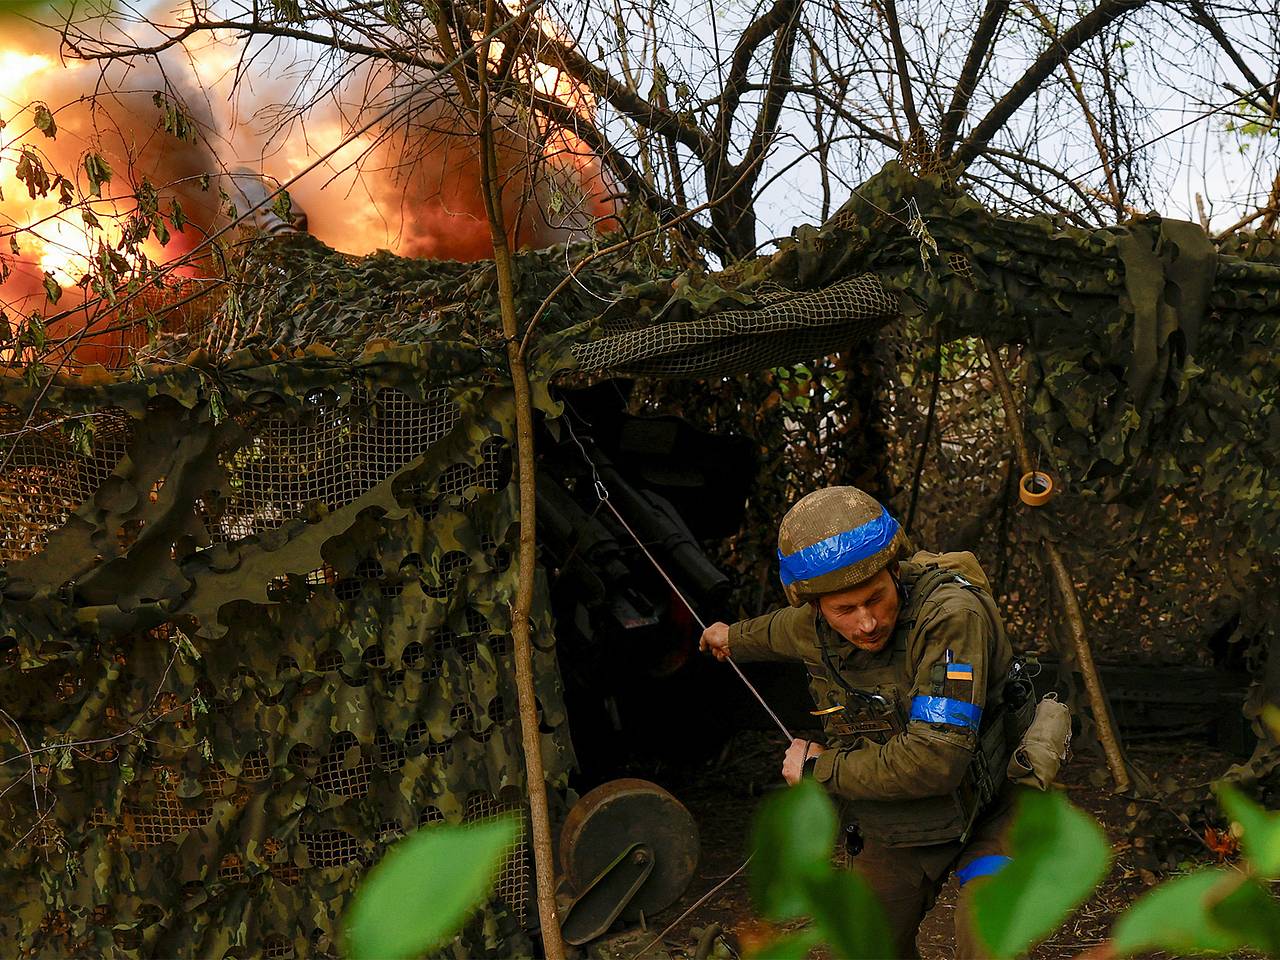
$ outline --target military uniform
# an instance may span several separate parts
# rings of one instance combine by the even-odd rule
[[[1002,844],[1015,789],[1006,783],[1000,757],[1005,748],[1005,686],[1013,656],[984,574],[971,554],[918,554],[900,565],[901,603],[892,638],[881,651],[869,652],[854,647],[831,629],[813,604],[787,608],[729,626],[729,648],[735,660],[791,660],[805,663],[816,710],[822,721],[827,749],[813,763],[813,776],[843,803],[846,823],[856,822],[865,846],[850,864],[864,874],[883,902],[901,954],[914,957],[917,928],[953,868],[962,881],[994,871],[1008,861]],[[963,888],[956,920],[959,957],[979,956],[969,929]]]

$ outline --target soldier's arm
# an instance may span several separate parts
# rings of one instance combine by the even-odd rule
[[[728,627],[729,652],[733,659],[743,661],[789,660],[803,659],[801,650],[812,646],[815,633],[815,613],[811,605],[800,607],[786,607],[764,615],[735,623]]]
[[[915,658],[916,669],[906,729],[882,745],[868,743],[853,749],[830,748],[817,759],[813,776],[833,793],[851,799],[910,799],[947,794],[959,784],[977,746],[977,736],[986,699],[989,663],[994,640],[991,624],[977,600],[959,587],[939,587],[950,595],[935,605],[932,596],[926,607],[918,651],[907,651]]]

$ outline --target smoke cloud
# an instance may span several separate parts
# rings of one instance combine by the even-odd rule
[[[407,91],[411,79],[385,70],[359,69],[305,109],[288,106],[307,102],[305,51],[297,43],[246,58],[242,45],[209,37],[154,58],[92,63],[60,60],[51,31],[6,29],[0,48],[0,70],[17,79],[0,96],[0,191],[0,233],[15,233],[19,250],[1,250],[12,273],[0,287],[0,302],[12,320],[74,310],[85,302],[85,291],[77,286],[101,237],[111,246],[120,232],[108,225],[131,212],[144,181],[156,186],[166,215],[176,201],[187,223],[163,244],[152,237],[143,250],[159,264],[179,259],[227,221],[225,199],[245,208],[231,172],[252,171],[273,186],[287,181],[336,147],[398,96],[405,99],[403,108],[290,187],[291,201],[305,212],[310,233],[352,255],[386,248],[403,256],[471,260],[492,255],[475,139],[446,82]],[[507,224],[517,246],[541,247],[582,235],[613,210],[599,162],[567,131],[531,131],[514,116],[504,116],[498,152],[505,190]],[[14,173],[23,145],[35,150],[47,169],[60,171],[85,188],[84,155],[95,152],[109,162],[113,176],[91,208],[107,230],[87,231],[78,209],[64,210],[55,196],[33,199]],[[146,340],[146,330],[102,330],[119,324],[99,311],[74,351],[74,362],[119,365]],[[49,338],[71,336],[90,322],[93,311],[84,308],[50,326]],[[51,139],[33,127],[36,103],[52,110],[58,133]],[[182,267],[179,275],[192,279],[216,273],[207,258]],[[64,291],[56,305],[49,302],[45,279],[50,273]],[[181,104],[183,130],[175,129],[174,103]]]

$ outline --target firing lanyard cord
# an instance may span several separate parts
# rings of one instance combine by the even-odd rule
[[[741,874],[750,863],[754,855],[753,852],[730,874],[724,878],[685,910],[660,933],[632,956],[629,960],[639,960],[648,954],[649,950],[653,947],[725,886]]]
[[[599,475],[596,466],[574,432],[570,419],[566,416],[565,421],[570,435],[591,470],[594,489],[599,499],[609,510],[634,541],[668,586],[689,612],[704,633],[708,626],[674,582],[663,567],[648,549],[641,539],[611,502],[609,492]],[[730,656],[724,660],[729,664],[742,682],[761,705],[781,731],[789,744],[795,739],[787,727]]]
[[[704,632],[707,626],[664,569],[611,502],[603,485],[597,482],[596,490],[605,505],[633,539],[666,583],[688,610]],[[794,738],[789,730],[752,683],[746,677],[730,656],[725,661],[731,666],[742,682],[762,706],[790,743]]]
[[[610,501],[607,490],[597,475],[594,480],[596,492],[602,502],[633,539],[666,583],[688,610],[700,627],[705,631],[707,626],[661,565]],[[728,883],[742,873],[751,861],[753,855],[749,855],[735,871],[709,890],[633,956],[632,960],[638,960]],[[732,659],[726,657],[726,661],[783,733],[789,743],[794,739],[786,726]],[[592,462],[591,467],[594,475],[595,467]]]
[[[611,502],[608,490],[600,477],[595,464],[574,431],[570,417],[566,416],[564,420],[571,438],[591,471],[594,490],[601,503],[608,508],[618,522],[630,536],[664,581],[689,612],[701,629],[705,632],[707,625],[638,535]],[[755,854],[750,854],[740,866],[704,894],[639,951],[633,955],[632,960],[638,960],[720,890],[744,871]],[[730,656],[726,661],[779,728],[790,744],[794,738],[786,726]]]

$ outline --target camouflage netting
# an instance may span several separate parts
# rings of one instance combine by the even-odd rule
[[[572,347],[573,358],[585,370],[606,370],[615,375],[674,377],[721,376],[781,365],[803,358],[823,356],[868,335],[898,314],[897,299],[888,295],[875,275],[860,275],[810,291],[791,289],[770,278],[754,285],[751,299],[745,298],[746,282],[733,289],[747,303],[738,309],[726,309],[686,318],[691,301],[682,298],[678,283],[671,308],[661,312],[661,323],[647,323],[632,310],[632,299],[625,300],[627,308],[612,307],[600,320],[601,338]],[[718,294],[732,278],[721,276],[714,287]]]
[[[319,955],[336,951],[337,921],[359,874],[399,833],[435,819],[466,820],[525,800],[508,640],[516,502],[509,464],[515,429],[490,265],[427,264],[381,255],[352,261],[305,237],[271,241],[250,257],[210,325],[162,340],[132,371],[0,381],[0,560],[5,565],[0,615],[3,843],[12,850],[0,868],[5,941],[45,955]],[[889,167],[822,228],[803,227],[773,255],[720,274],[644,275],[617,258],[584,269],[543,317],[535,363],[538,407],[556,415],[545,387],[559,373],[712,377],[795,362],[848,345],[901,315],[941,325],[947,339],[980,334],[1021,346],[1031,371],[1029,422],[1049,462],[1084,503],[1140,504],[1169,486],[1199,494],[1219,515],[1214,554],[1237,558],[1231,575],[1252,622],[1270,630],[1280,529],[1276,360],[1280,333],[1280,267],[1271,249],[1215,251],[1195,228],[1155,218],[1100,232],[995,217],[962,195]],[[498,899],[465,935],[464,952],[510,954],[525,951],[529,870],[522,845],[505,867]],[[558,802],[572,760],[542,583],[534,623],[548,781]],[[520,255],[520,312],[529,317],[565,273],[564,250]],[[1035,536],[1065,537],[1064,519],[1050,508],[1033,519]],[[1274,770],[1276,753],[1263,743],[1251,772]],[[1258,684],[1254,712],[1269,693]]]
[[[4,941],[46,955],[312,956],[335,952],[339,918],[359,873],[403,832],[437,820],[468,821],[525,805],[509,633],[515,500],[509,463],[514,420],[510,390],[481,369],[480,349],[384,346],[346,362],[323,352],[285,360],[243,350],[219,369],[184,366],[169,374],[89,386],[55,384],[35,426],[9,447],[3,489],[5,582],[3,701],[6,724],[4,822]],[[525,950],[531,870],[523,841],[506,863],[493,907],[467,932],[465,953],[504,955]],[[544,598],[535,621],[536,665],[548,781],[562,790],[572,758]],[[17,431],[30,402],[19,383],[5,383],[4,433]],[[59,428],[55,418],[94,426],[88,450]]]

